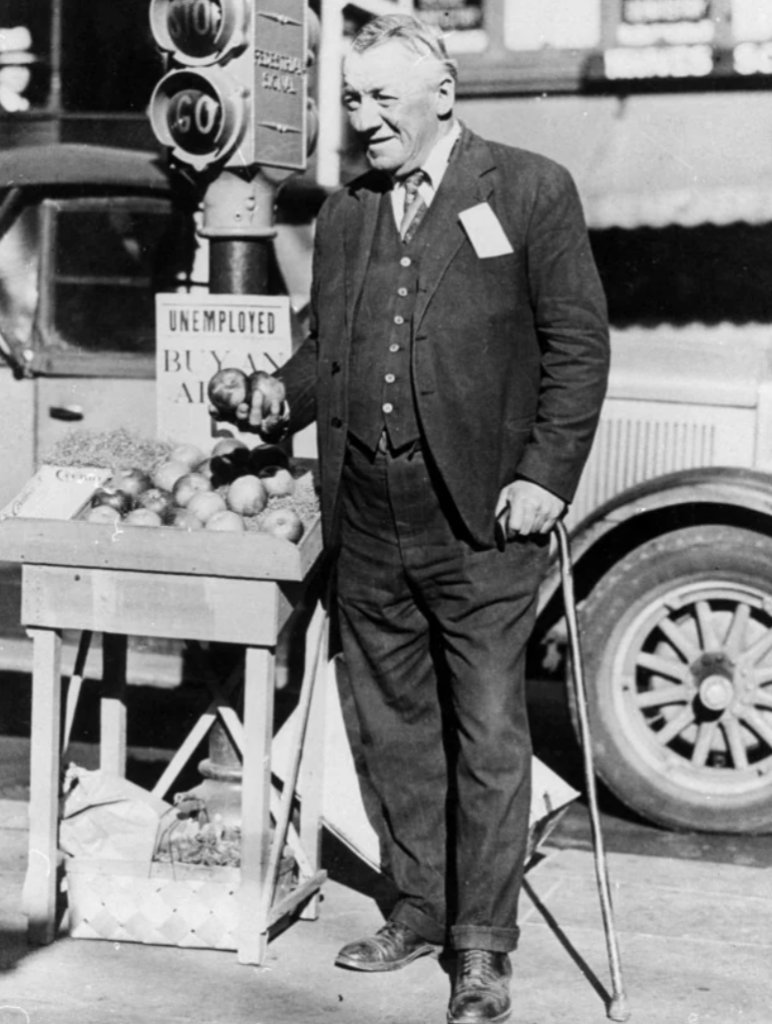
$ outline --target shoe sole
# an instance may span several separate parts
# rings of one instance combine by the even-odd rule
[[[462,1017],[456,1017],[452,1016],[448,1012],[447,1019],[447,1024],[502,1024],[510,1018],[512,1011],[512,1006],[505,1011],[497,1016],[492,1018],[486,1018],[484,1022],[479,1018],[470,1017],[466,1016]]]
[[[433,945],[426,945],[418,948],[411,954],[395,962],[379,962],[369,963],[344,956],[337,956],[334,962],[335,965],[363,972],[386,972],[398,970],[423,956],[437,953]]]

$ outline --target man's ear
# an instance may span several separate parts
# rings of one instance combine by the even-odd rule
[[[455,82],[452,75],[448,74],[443,76],[438,85],[437,90],[437,112],[439,117],[443,119],[449,117],[452,113],[455,101]]]

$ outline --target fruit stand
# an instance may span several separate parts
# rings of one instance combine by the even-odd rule
[[[216,948],[236,948],[241,963],[261,963],[270,927],[291,914],[315,915],[316,896],[325,878],[318,861],[323,754],[323,691],[314,685],[327,661],[326,616],[320,600],[306,634],[305,675],[298,700],[304,711],[295,739],[291,771],[280,797],[272,784],[271,757],[274,703],[274,653],[280,631],[303,599],[323,548],[318,516],[308,524],[298,544],[262,532],[238,533],[145,528],[121,523],[95,523],[76,518],[26,518],[23,501],[0,521],[0,559],[22,564],[22,621],[33,641],[33,681],[29,858],[24,895],[30,941],[41,944],[55,939],[61,855],[59,848],[62,724],[61,646],[63,630],[103,633],[103,685],[101,703],[100,769],[117,776],[126,776],[126,648],[129,635],[239,644],[246,647],[243,721],[239,720],[224,691],[219,693],[174,757],[152,793],[163,797],[214,721],[222,719],[242,756],[240,875],[231,900],[238,918],[231,943]],[[297,868],[295,883],[274,900],[284,847],[292,849]],[[300,818],[291,815],[296,782],[303,793]]]

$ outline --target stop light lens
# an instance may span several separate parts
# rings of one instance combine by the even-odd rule
[[[220,0],[172,0],[169,4],[167,25],[170,38],[179,51],[193,58],[204,58],[216,55],[222,47],[221,33],[223,22],[223,10]]]

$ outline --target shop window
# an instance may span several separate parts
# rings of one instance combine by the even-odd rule
[[[504,33],[505,45],[509,50],[524,51],[541,50],[546,48],[561,49],[591,49],[599,47],[601,39],[601,0],[571,0],[570,4],[562,0],[542,0],[538,5],[528,0],[506,0],[504,7]]]
[[[738,223],[725,226],[706,225],[690,228],[677,226],[631,230],[613,229],[591,232],[592,246],[607,295],[612,326],[620,328],[636,325],[653,326],[665,323],[680,325],[691,323],[717,324],[725,321],[737,324],[772,323],[772,226]]]

